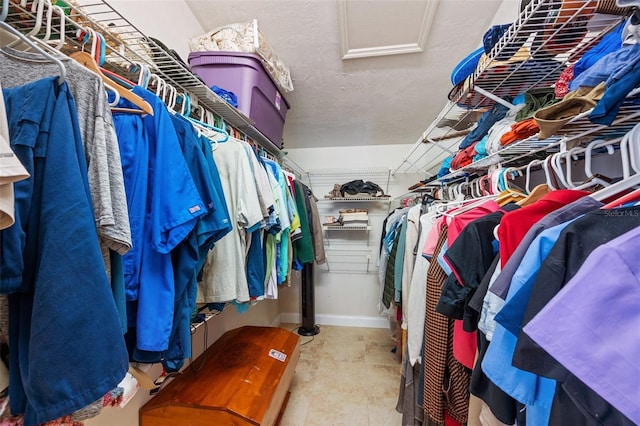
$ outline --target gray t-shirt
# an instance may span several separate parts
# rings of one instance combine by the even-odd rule
[[[131,236],[122,167],[117,139],[111,113],[103,83],[100,77],[68,57],[60,56],[67,70],[67,81],[76,102],[79,125],[87,162],[88,176],[96,225],[106,266],[109,272],[108,248],[124,255],[131,247]],[[14,87],[49,76],[57,75],[59,70],[57,65],[43,58],[40,54],[21,51],[5,47],[0,50],[0,73],[4,87]]]

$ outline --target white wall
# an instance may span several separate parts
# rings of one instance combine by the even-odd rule
[[[383,221],[388,211],[398,205],[397,197],[406,193],[408,187],[424,177],[414,174],[403,174],[390,177],[388,192],[394,200],[392,205],[377,202],[344,204],[319,202],[321,221],[325,214],[337,216],[340,208],[354,207],[368,209],[372,228],[367,238],[366,231],[330,231],[330,241],[324,240],[332,247],[346,250],[327,251],[330,270],[326,265],[314,266],[316,322],[320,324],[378,327],[388,327],[387,318],[379,315],[380,287],[378,277],[377,259]],[[288,150],[288,156],[305,170],[325,174],[321,176],[312,172],[310,177],[312,190],[319,200],[333,188],[333,183],[343,183],[356,179],[371,180],[386,189],[388,175],[370,172],[395,167],[412,145],[398,145],[382,145],[366,147],[343,147],[296,149]],[[280,289],[280,304],[283,322],[300,322],[300,287]],[[365,253],[367,249],[371,254],[368,274]],[[337,270],[354,272],[336,272]]]
[[[190,38],[204,33],[205,31],[197,20],[184,0],[108,0],[109,4],[144,34],[162,41],[168,47],[175,50],[186,63],[189,55],[188,42]]]

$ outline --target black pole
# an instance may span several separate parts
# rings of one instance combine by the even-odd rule
[[[301,300],[302,320],[302,324],[298,329],[298,334],[305,336],[313,336],[319,333],[319,328],[315,323],[315,302],[313,276],[313,263],[304,263],[302,271],[302,283]]]

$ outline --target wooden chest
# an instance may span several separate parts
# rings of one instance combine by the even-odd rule
[[[139,410],[140,426],[274,425],[289,389],[300,353],[299,336],[281,328],[244,326],[226,333],[193,363],[195,367],[201,365],[203,355],[207,357],[203,369],[195,374],[188,368],[184,369],[183,374],[178,376]]]

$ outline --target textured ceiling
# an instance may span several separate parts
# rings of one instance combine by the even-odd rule
[[[284,135],[285,148],[295,148],[414,143],[443,107],[450,88],[450,72],[460,59],[479,46],[482,35],[495,19],[499,9],[508,3],[514,4],[512,17],[516,15],[517,1],[499,0],[379,0],[368,1],[348,0],[341,4],[334,0],[186,0],[188,5],[204,29],[210,30],[223,25],[257,18],[262,32],[275,52],[290,68],[295,90],[285,96],[291,105],[286,121]],[[348,48],[360,49],[386,45],[419,44],[421,29],[428,28],[422,51],[352,59],[342,59],[345,46],[341,44],[341,28],[349,34]],[[435,9],[430,25],[425,14],[426,5]],[[366,34],[372,34],[371,47],[366,44]]]

